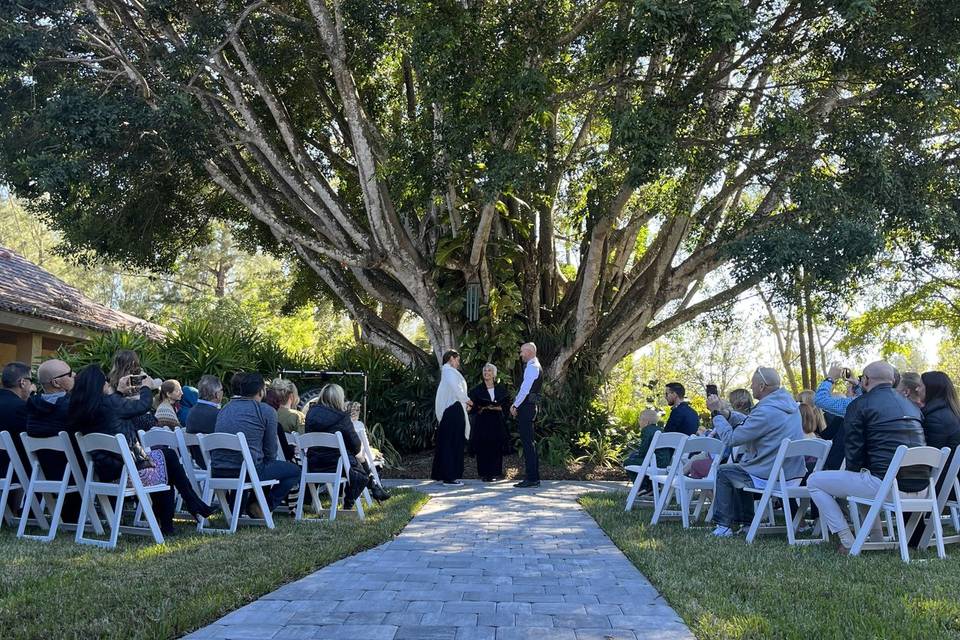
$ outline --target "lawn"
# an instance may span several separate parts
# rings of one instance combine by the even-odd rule
[[[221,616],[285,584],[333,562],[384,542],[398,534],[427,500],[424,494],[398,489],[391,500],[368,510],[366,521],[359,521],[353,513],[340,514],[335,522],[295,523],[291,517],[276,517],[276,530],[242,527],[235,536],[197,534],[184,523],[166,545],[157,545],[139,536],[121,536],[117,550],[109,551],[73,544],[72,533],[64,532],[51,544],[16,539],[15,532],[5,525],[0,532],[0,636],[4,638],[174,638],[216,620]]]
[[[743,538],[714,539],[707,526],[684,531],[677,521],[651,527],[649,508],[624,513],[625,492],[584,494],[580,503],[631,561],[644,573],[701,639],[730,638],[744,639],[795,638],[806,640],[832,638],[915,638],[919,639],[960,638],[960,548],[948,546],[948,559],[939,561],[934,553],[915,554],[909,566],[902,563],[896,551],[867,552],[859,558],[838,556],[833,545],[789,548],[784,536],[767,535],[748,547]]]

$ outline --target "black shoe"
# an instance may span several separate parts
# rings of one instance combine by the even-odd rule
[[[372,498],[378,502],[382,502],[388,500],[391,496],[382,486],[378,484],[374,484],[370,490]]]
[[[461,481],[459,480],[456,480],[452,481],[443,481],[444,486],[445,485],[452,486],[462,486],[465,484]]]
[[[342,506],[342,510],[347,511],[351,510],[353,509],[355,504],[355,500],[351,500],[346,499],[345,498]]]
[[[211,506],[201,502],[196,508],[188,509],[195,521],[199,523],[202,519],[209,518],[221,512],[221,508],[218,506]]]
[[[490,477],[484,477],[483,476],[482,481],[487,483],[495,481],[494,480],[494,478]]]
[[[531,481],[525,480],[515,484],[514,485],[515,488],[525,488],[540,487],[540,481]]]

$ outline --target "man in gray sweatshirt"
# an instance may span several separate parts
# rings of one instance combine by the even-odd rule
[[[264,377],[258,373],[237,373],[232,384],[233,398],[217,415],[215,433],[243,433],[260,480],[278,480],[279,482],[271,488],[267,498],[271,510],[278,506],[299,481],[300,469],[295,465],[284,460],[277,460],[278,445],[277,414],[272,407],[261,402],[265,388]],[[212,474],[219,477],[237,477],[244,458],[239,452],[219,449],[211,453]],[[253,503],[248,507],[252,516],[261,517]]]
[[[773,368],[759,367],[752,377],[751,390],[758,403],[747,416],[739,414],[725,407],[717,396],[708,397],[708,408],[719,413],[714,418],[715,436],[720,438],[728,447],[744,447],[746,451],[739,462],[721,465],[718,469],[713,520],[717,526],[712,535],[720,537],[734,536],[734,527],[751,524],[754,514],[754,495],[743,491],[743,487],[764,488],[783,439],[802,440],[804,436],[798,404],[788,391],[782,388],[779,374]],[[785,479],[799,483],[807,472],[802,456],[784,460]],[[731,424],[739,424],[735,429]]]

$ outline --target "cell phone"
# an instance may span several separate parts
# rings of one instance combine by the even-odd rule
[[[843,368],[842,371],[842,375],[843,379],[850,379],[852,375],[851,369],[847,368]]]
[[[719,395],[718,388],[716,384],[707,384],[705,388],[707,396],[714,395]]]
[[[146,377],[145,374],[131,374],[129,377],[129,385],[132,386],[140,385]]]

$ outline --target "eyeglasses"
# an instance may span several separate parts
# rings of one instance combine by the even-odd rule
[[[51,378],[50,381],[51,382],[60,378],[68,376],[72,376],[74,373],[71,369],[66,372],[58,375]]]
[[[766,379],[761,367],[758,367],[755,372],[754,376],[759,376],[764,386],[771,386],[769,382]]]

